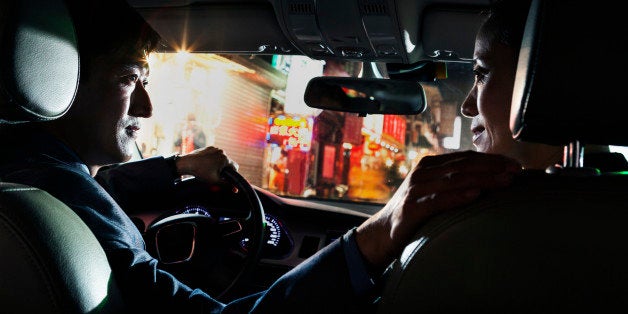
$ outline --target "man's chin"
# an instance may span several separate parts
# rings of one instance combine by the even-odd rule
[[[133,157],[138,156],[140,155],[135,140],[130,138],[126,138],[128,139],[125,139],[126,145],[121,145],[120,148],[120,162],[125,162],[130,161]]]
[[[491,153],[491,146],[486,144],[487,143],[475,143],[473,144],[477,152],[487,153]]]
[[[133,152],[134,147],[128,147],[128,148],[120,150],[115,154],[113,154],[111,159],[111,163],[120,163],[130,161],[135,155]]]
[[[126,150],[121,153],[121,162],[126,162],[131,160],[136,154],[133,153],[135,147],[133,145],[133,147]]]

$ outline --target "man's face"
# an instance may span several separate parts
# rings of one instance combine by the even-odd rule
[[[80,82],[76,99],[67,117],[69,123],[72,127],[69,134],[66,126],[66,136],[74,139],[71,144],[81,158],[89,167],[121,162],[129,160],[135,147],[135,140],[140,129],[140,118],[146,118],[152,116],[152,105],[149,97],[145,89],[148,75],[148,68],[145,62],[136,61],[109,63],[101,60],[93,62],[90,68],[89,79]]]

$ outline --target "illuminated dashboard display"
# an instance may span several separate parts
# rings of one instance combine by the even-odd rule
[[[264,245],[262,249],[261,258],[278,259],[283,258],[290,254],[294,246],[293,241],[282,221],[276,217],[265,212],[266,225]],[[176,212],[178,214],[197,214],[212,217],[208,209],[200,205],[189,205]],[[250,239],[245,237],[239,242],[242,249],[247,250]],[[228,220],[232,218],[220,217],[219,216],[218,221]]]

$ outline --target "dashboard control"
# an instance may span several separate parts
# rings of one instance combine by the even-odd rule
[[[293,240],[283,223],[280,219],[270,214],[265,213],[266,226],[265,235],[265,239],[261,254],[261,258],[276,259],[280,259],[284,258],[290,254],[294,246]],[[201,205],[187,205],[174,213],[179,214],[195,214],[213,217],[208,209]],[[245,251],[248,247],[249,239],[245,237],[240,240],[240,245]],[[232,219],[227,217],[216,217],[220,223]]]

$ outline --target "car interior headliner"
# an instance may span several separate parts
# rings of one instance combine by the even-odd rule
[[[171,51],[180,51],[250,54],[303,54],[315,59],[343,59],[378,62],[401,63],[413,63],[424,60],[465,61],[472,59],[474,36],[484,16],[484,10],[490,1],[486,0],[459,1],[401,0],[361,0],[347,1],[325,0],[267,0],[225,1],[207,0],[203,1],[128,0],[167,42]]]

